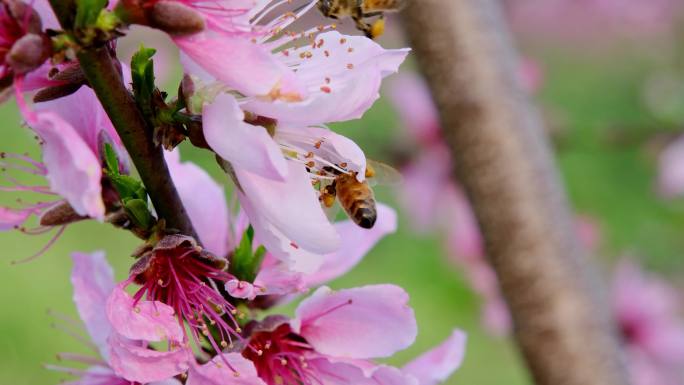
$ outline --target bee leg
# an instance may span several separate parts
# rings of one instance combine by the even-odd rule
[[[372,25],[369,24],[364,21],[362,16],[353,15],[352,18],[354,21],[358,30],[364,32],[365,36],[371,39],[373,39],[374,38],[372,30]]]

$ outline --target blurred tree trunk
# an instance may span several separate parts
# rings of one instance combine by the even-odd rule
[[[427,79],[440,112],[445,135],[456,163],[457,173],[472,203],[485,239],[488,253],[513,317],[515,338],[537,384],[550,385],[615,385],[628,383],[619,346],[603,292],[592,266],[578,246],[571,213],[539,115],[521,89],[518,78],[519,61],[506,25],[499,0],[412,0],[403,13],[404,22],[418,61]]]

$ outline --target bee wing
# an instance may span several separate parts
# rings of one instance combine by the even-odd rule
[[[379,185],[395,187],[403,183],[403,177],[399,171],[384,163],[371,159],[367,159],[367,170],[366,174],[370,185]]]

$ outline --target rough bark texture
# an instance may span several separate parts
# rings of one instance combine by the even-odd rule
[[[403,13],[404,22],[418,61],[428,81],[439,109],[446,137],[456,162],[457,174],[471,200],[485,238],[488,253],[513,316],[515,338],[537,384],[552,385],[615,385],[628,383],[615,332],[601,286],[592,267],[577,242],[571,213],[539,115],[521,90],[517,75],[518,61],[498,0],[413,0]]]

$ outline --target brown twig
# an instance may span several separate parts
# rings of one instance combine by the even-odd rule
[[[197,238],[195,231],[177,192],[164,159],[162,149],[154,144],[152,138],[152,131],[148,126],[131,95],[125,86],[119,71],[106,47],[87,47],[80,50],[77,55],[82,69],[90,85],[94,90],[122,140],[145,186],[160,219],[165,219],[167,227]],[[50,0],[51,5],[58,16],[63,27],[68,30],[73,13],[73,0]]]
[[[593,269],[578,246],[571,213],[539,115],[520,89],[517,76],[518,59],[503,18],[500,2],[493,0],[414,0],[402,15],[420,65],[428,81],[439,109],[446,138],[456,163],[457,174],[471,200],[484,236],[488,253],[513,317],[515,338],[538,385],[619,385],[628,383],[615,332],[604,296]]]

